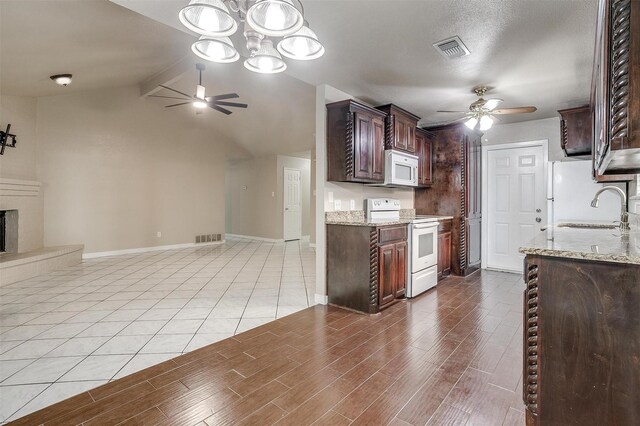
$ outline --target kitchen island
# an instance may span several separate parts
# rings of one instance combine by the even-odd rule
[[[624,236],[618,229],[593,229],[551,228],[519,251],[525,254],[524,277],[526,287],[524,293],[524,318],[523,397],[526,408],[526,425],[640,425],[640,232],[634,231]]]

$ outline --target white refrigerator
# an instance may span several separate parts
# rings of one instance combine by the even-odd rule
[[[556,161],[550,163],[548,185],[548,211],[549,225],[553,226],[565,222],[588,222],[592,221],[599,222],[606,221],[611,222],[620,220],[620,196],[610,191],[604,192],[600,197],[599,208],[592,208],[590,204],[596,192],[604,186],[613,185],[625,190],[625,184],[600,184],[593,181],[591,173],[591,160],[581,160],[579,161]]]

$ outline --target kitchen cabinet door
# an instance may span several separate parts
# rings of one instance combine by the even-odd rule
[[[591,111],[590,107],[587,105],[582,107],[562,110],[557,111],[561,117],[561,147],[567,157],[586,155],[590,155],[592,150],[591,148],[593,141],[592,129],[593,125]]]
[[[371,179],[373,174],[373,146],[372,142],[373,132],[373,117],[367,114],[356,112],[354,115],[354,173],[355,178]]]
[[[413,114],[393,104],[387,104],[376,108],[388,114],[385,131],[386,138],[385,143],[385,148],[399,150],[413,154],[417,152],[416,139],[416,129],[419,118]]]
[[[452,245],[451,232],[446,232],[438,235],[438,278],[439,280],[444,278],[450,274],[451,264],[451,247]]]
[[[371,176],[374,181],[384,181],[385,169],[384,147],[385,133],[384,120],[379,117],[372,117],[372,167]]]
[[[408,242],[405,241],[394,244],[395,256],[394,260],[396,264],[396,268],[395,297],[396,299],[403,298],[406,292],[407,264],[407,243]]]
[[[428,134],[423,130],[418,128],[416,131],[416,151],[419,159],[418,180],[419,186],[426,187],[431,186],[433,181],[432,178],[432,164],[433,160],[432,151],[432,142]]]
[[[397,272],[396,268],[397,264],[395,260],[396,256],[397,258],[395,244],[389,244],[378,247],[379,279],[379,304],[381,307],[394,301],[396,292],[395,285],[397,278]]]

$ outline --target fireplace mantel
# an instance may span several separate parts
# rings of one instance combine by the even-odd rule
[[[14,179],[4,178],[0,178],[0,196],[8,196],[31,197],[36,197],[40,194],[41,183],[37,181]]]

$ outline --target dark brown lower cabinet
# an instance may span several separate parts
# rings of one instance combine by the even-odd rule
[[[605,425],[629,426],[640,424],[640,265],[528,255],[525,260],[524,322],[523,329],[523,398],[526,408],[526,425],[531,426],[562,425],[600,426]]]
[[[451,227],[452,229],[452,220],[444,220],[439,223],[438,234],[438,280],[441,280],[449,276],[451,272],[451,260],[452,238]]]
[[[327,249],[327,286],[329,303],[367,313],[376,313],[405,297],[406,290],[407,256],[407,225],[381,226],[332,225],[327,225],[326,245]]]

